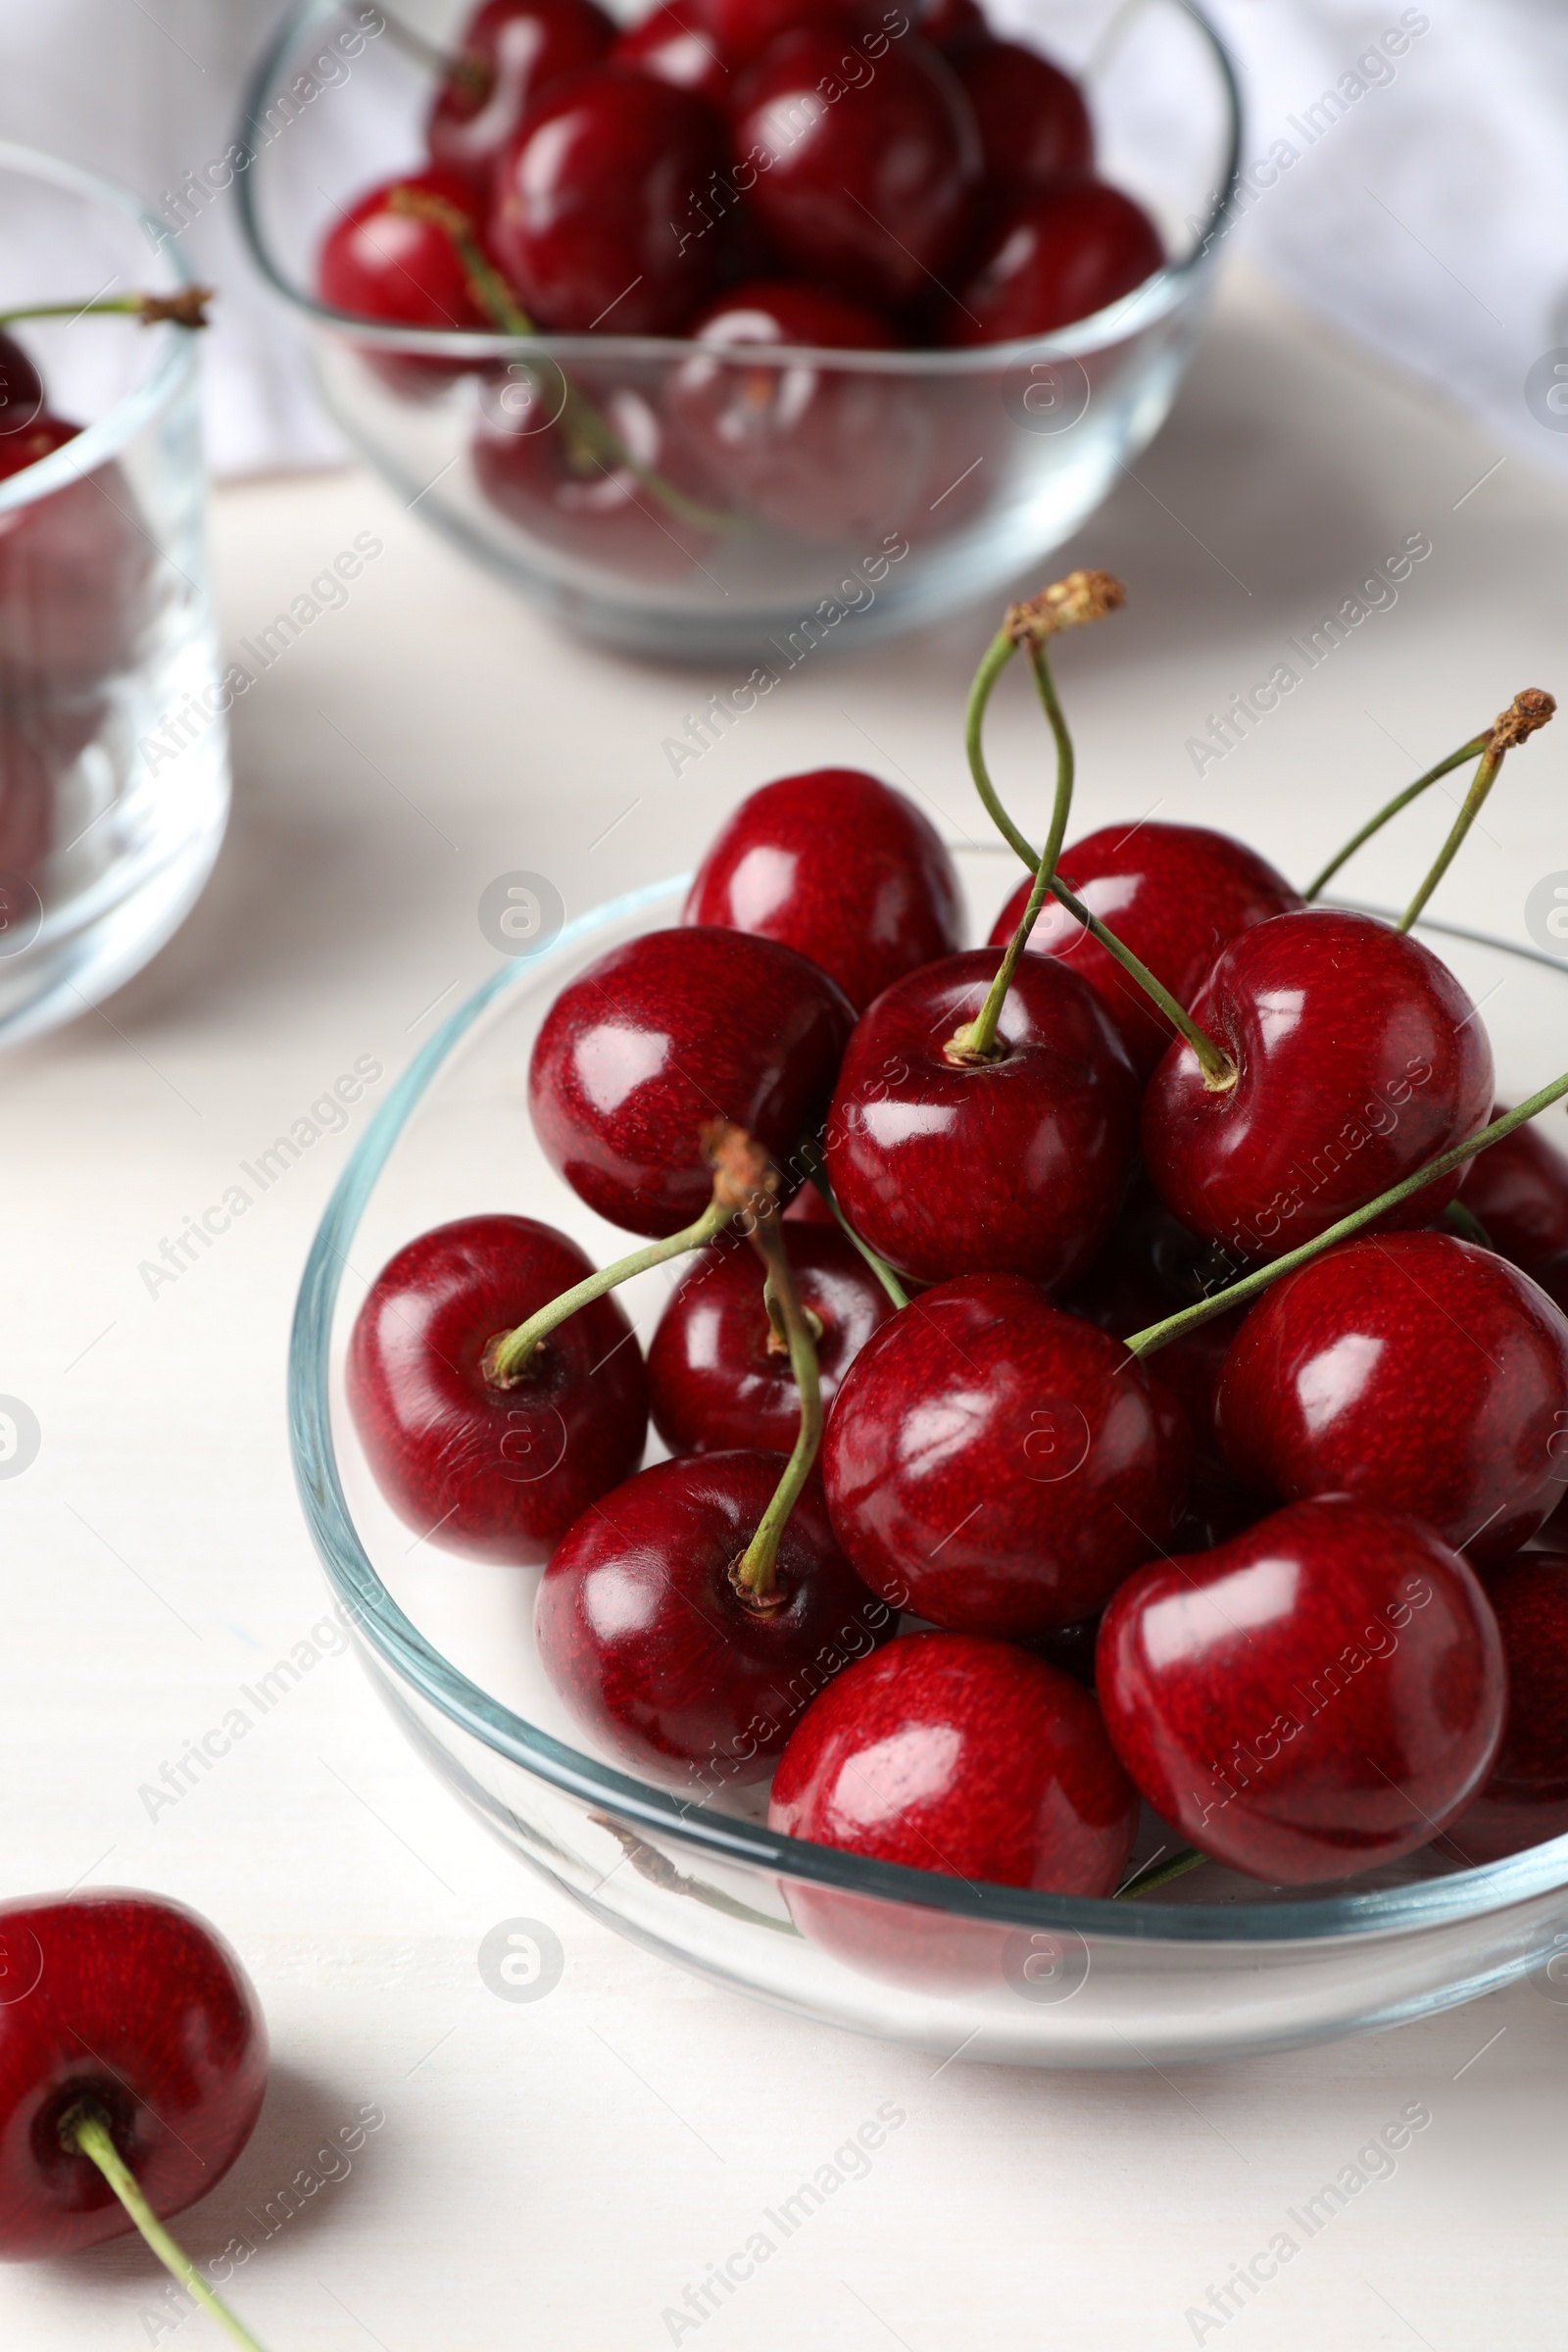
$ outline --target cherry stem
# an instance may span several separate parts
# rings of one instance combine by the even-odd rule
[[[1233,1307],[1248,1302],[1286,1274],[1310,1261],[1341,1241],[1348,1240],[1410,1196],[1512,1132],[1568,1094],[1568,1077],[1566,1073],[1465,1142],[1450,1149],[1429,1164],[1326,1229],[1321,1235],[1229,1287],[1130,1337],[1125,1344],[1131,1353],[1141,1359]]]
[[[1225,1093],[1236,1084],[1237,1069],[1229,1054],[1197,1024],[1173,996],[1053,871],[1047,886],[1050,894],[1076,918],[1151,999],[1198,1057],[1206,1090]],[[965,744],[971,774],[984,807],[1004,838],[1038,878],[1042,858],[1003,807],[984,760],[982,738],[986,709],[997,680],[1019,643],[1011,613],[983,658],[970,690],[965,728]],[[1036,671],[1043,697],[1047,689],[1037,664]]]
[[[808,1139],[801,1144],[799,1154],[810,1181],[831,1211],[841,1229],[877,1278],[896,1308],[901,1309],[908,1305],[908,1297],[896,1273],[858,1234],[843,1211],[827,1173],[825,1162],[815,1143]]]
[[[180,2284],[245,2352],[263,2352],[263,2347],[208,2284],[171,2234],[165,2230],[113,2142],[104,2114],[92,2104],[84,2102],[72,2109],[61,2121],[60,2135],[63,2145],[87,2157],[99,2170],[153,2252]]]
[[[1430,787],[1457,767],[1486,752],[1491,734],[1490,729],[1472,739],[1398,793],[1353,836],[1318,873],[1303,895],[1308,903],[1317,899],[1330,881],[1357,851],[1395,816]]]
[[[1147,1867],[1113,1896],[1113,1900],[1132,1900],[1184,1875],[1211,1859],[1198,1849],[1188,1847],[1156,1869]]]
[[[538,1344],[574,1313],[642,1272],[704,1246],[720,1232],[738,1211],[735,1203],[722,1201],[715,1187],[715,1197],[696,1221],[676,1234],[661,1239],[595,1272],[562,1294],[510,1332],[493,1339],[484,1351],[480,1369],[489,1385],[507,1389],[515,1385],[522,1376]]]
[[[1462,1200],[1453,1198],[1445,1207],[1445,1218],[1462,1237],[1483,1248],[1494,1250],[1494,1246],[1484,1224]]]
[[[1493,787],[1501,767],[1505,748],[1489,748],[1482,758],[1462,806],[1437,858],[1396,926],[1399,933],[1408,933],[1452,861]]]
[[[789,1350],[787,1324],[771,1273],[764,1274],[763,1300],[769,1324],[768,1353],[787,1354]],[[809,1307],[803,1306],[803,1314],[814,1345],[820,1343],[824,1328],[820,1317]]]
[[[816,1352],[812,1335],[794,1281],[776,1200],[769,1190],[755,1196],[751,1237],[766,1268],[766,1280],[781,1315],[801,1405],[799,1429],[789,1462],[749,1544],[730,1570],[731,1583],[743,1598],[761,1611],[778,1606],[784,1597],[775,1589],[777,1554],[784,1528],[813,1465],[821,1440],[823,1421]]]
[[[81,303],[68,302],[29,305],[0,313],[0,330],[32,319],[104,316],[133,317],[145,325],[171,322],[195,330],[209,325],[205,307],[216,298],[212,287],[189,286],[168,295],[137,294]]]

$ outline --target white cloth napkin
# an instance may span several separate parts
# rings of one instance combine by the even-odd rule
[[[1568,11],[1559,0],[1211,0],[1213,16],[1241,62],[1248,97],[1249,196],[1229,239],[1320,315],[1483,419],[1500,445],[1568,470]],[[283,12],[278,0],[0,0],[0,133],[95,167],[153,203],[228,144],[245,72]],[[207,367],[208,445],[214,468],[224,475],[336,461],[342,445],[316,403],[298,345],[245,261],[230,198],[213,203],[183,236],[197,269],[223,289]]]

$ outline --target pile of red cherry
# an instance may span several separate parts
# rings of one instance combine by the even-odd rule
[[[1045,333],[1118,301],[1159,270],[1165,258],[1156,229],[1137,202],[1094,174],[1094,129],[1076,82],[1035,51],[994,36],[973,0],[681,0],[621,31],[593,0],[483,0],[448,64],[428,120],[429,169],[372,186],[328,230],[318,263],[321,297],[351,316],[416,327],[694,338],[701,345],[888,351],[904,346],[991,344]],[[637,523],[649,494],[677,538],[737,511],[816,541],[925,513],[974,452],[936,479],[951,451],[909,385],[872,372],[752,366],[699,353],[659,378],[637,369],[574,371],[570,397],[557,372],[514,368],[488,381],[472,454],[480,488],[523,528],[619,562],[670,553]],[[383,357],[373,364],[394,388],[416,397],[437,391],[462,369],[435,358]]]
[[[545,1564],[535,1621],[539,1656],[567,1708],[605,1753],[695,1798],[773,1774],[769,1820],[794,1836],[968,1880],[1105,1896],[1122,1886],[1142,1800],[1201,1854],[1277,1885],[1333,1881],[1393,1862],[1441,1836],[1468,1862],[1568,1830],[1568,1553],[1530,1549],[1568,1492],[1568,1159],[1524,1122],[1469,1156],[1494,1114],[1494,1059],[1478,1011],[1450,970],[1403,926],[1304,899],[1253,850],[1208,828],[1149,820],[1107,827],[1062,851],[1072,762],[1057,712],[1063,785],[1041,861],[980,948],[964,949],[952,859],[921,812],[872,775],[837,769],[781,778],[743,801],[706,855],[678,926],[633,938],[565,985],[544,1017],[528,1072],[532,1122],[551,1163],[593,1211],[649,1242],[600,1274],[566,1236],[522,1214],[474,1214],[408,1243],[373,1283],[349,1344],[347,1396],[370,1468],[399,1514],[436,1544],[487,1561]],[[1015,649],[1049,681],[1048,639],[1120,600],[1104,575],[1078,574],[1012,612],[977,682],[977,709]],[[802,1931],[867,1966],[889,1966],[891,1924],[821,1890],[790,1898]],[[1552,709],[1530,693],[1439,771],[1478,759],[1465,825],[1510,749]],[[687,1260],[644,1354],[611,1287],[678,1255]],[[649,1415],[672,1457],[641,1468]],[[975,723],[975,781],[1006,827],[984,764]]]

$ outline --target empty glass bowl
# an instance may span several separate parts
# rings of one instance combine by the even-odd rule
[[[316,258],[324,232],[368,183],[419,167],[431,67],[386,33],[364,46],[348,74],[334,55],[328,84],[311,69],[342,18],[331,0],[302,0],[263,62],[247,101],[244,132],[255,158],[236,183],[255,259],[311,326],[321,389],[344,433],[412,507],[513,584],[601,638],[654,654],[734,653],[782,672],[819,647],[909,627],[996,593],[1076,529],[1164,419],[1199,331],[1213,274],[1215,230],[1234,180],[1239,133],[1235,81],[1218,39],[1189,0],[1136,0],[1114,9],[1074,0],[1021,0],[997,12],[999,30],[1034,43],[1083,75],[1098,130],[1101,172],[1142,201],[1159,226],[1171,264],[1120,303],[1050,336],[971,351],[880,353],[744,348],[748,407],[777,423],[776,439],[749,433],[744,477],[677,449],[668,424],[714,347],[614,334],[513,336],[370,327],[316,300]],[[564,438],[588,415],[643,468],[560,485]],[[808,446],[794,422],[808,396],[816,422]]]
[[[1137,2066],[1259,2053],[1400,2022],[1490,1990],[1550,1958],[1568,1938],[1568,1836],[1481,1870],[1451,1871],[1433,1847],[1333,1891],[1273,1890],[1209,1864],[1136,1900],[1089,1900],[974,1885],[775,1836],[759,1789],[700,1805],[628,1776],[586,1749],[539,1667],[531,1632],[539,1571],[482,1566],[443,1552],[395,1518],[372,1483],[344,1403],[340,1369],[348,1331],[368,1285],[393,1250],[431,1225],[479,1211],[520,1211],[564,1228],[600,1262],[623,1251],[627,1239],[593,1216],[550,1169],[533,1137],[524,1100],[532,1039],[555,993],[601,954],[635,934],[678,920],[684,881],[652,886],[565,924],[518,924],[518,949],[441,1028],[405,1072],[355,1151],[312,1247],[297,1308],[290,1378],[292,1447],[310,1528],[371,1681],[418,1751],[458,1798],[523,1858],[601,1920],[684,1966],[819,2020],[967,2058],[1066,2067]],[[1422,927],[1488,1012],[1505,1100],[1543,1082],[1542,1040],[1561,1034],[1568,1011],[1568,966],[1431,923]],[[1004,852],[958,852],[975,936],[982,939],[1018,870]],[[619,1293],[645,1337],[676,1269],[663,1268]],[[1149,1826],[1135,1859],[1144,1863],[1169,1832]]]

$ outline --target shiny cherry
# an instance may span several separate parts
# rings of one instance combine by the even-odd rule
[[[1542,1119],[1525,1123],[1475,1156],[1466,1168],[1457,1197],[1482,1224],[1491,1244],[1500,1253],[1530,1273],[1568,1249],[1568,1156],[1548,1139]],[[1499,1115],[1508,1105],[1498,1103],[1493,1115]]]
[[[647,1430],[647,1388],[642,1357],[619,1302],[608,1296],[580,1310],[541,1343],[523,1373],[508,1388],[491,1382],[482,1367],[487,1345],[593,1271],[590,1260],[567,1237],[531,1218],[500,1214],[466,1217],[428,1231],[397,1251],[372,1284],[353,1327],[345,1371],[349,1408],[376,1484],[400,1517],[436,1546],[502,1563],[538,1564],[588,1505],[637,1468]]]
[[[956,867],[945,844],[915,803],[864,771],[826,767],[781,778],[748,795],[711,842],[687,896],[683,921],[744,930],[787,945],[827,970],[858,1012],[902,975],[954,953],[961,939],[962,911]]]
[[[562,991],[546,1015],[533,1049],[528,1083],[533,1126],[553,1166],[596,1212],[632,1231],[656,1237],[670,1235],[699,1218],[712,1192],[704,1137],[714,1121],[727,1118],[755,1138],[795,1184],[790,1158],[800,1138],[818,1124],[827,1104],[854,1014],[829,976],[787,946],[736,931],[694,926],[644,934],[609,952]]]
[[[1008,1274],[970,1275],[927,1291],[874,1332],[847,1373],[828,1422],[821,1468],[836,1533],[862,1579],[887,1600],[950,1630],[1021,1638],[1069,1625],[1098,1611],[1127,1573],[1166,1545],[1184,1502],[1192,1448],[1190,1431],[1169,1394],[1108,1336],[1053,1306],[1035,1285]]]
[[[1499,1629],[1507,1672],[1508,1699],[1503,1738],[1490,1776],[1479,1794],[1448,1828],[1443,1846],[1471,1866],[1496,1859],[1568,1833],[1568,1552],[1542,1552],[1522,1554],[1486,1578],[1485,1589]]]
[[[795,1441],[801,1413],[800,1396],[782,1342],[776,1342],[763,1296],[763,1270],[750,1246],[740,1236],[729,1236],[691,1258],[660,1318],[649,1347],[648,1373],[654,1424],[672,1454],[755,1446],[788,1452]],[[872,1332],[894,1311],[887,1292],[841,1231],[796,1226],[790,1229],[787,1248],[800,1298],[821,1328],[815,1344],[823,1407],[829,1408],[847,1369]]]
[[[985,176],[992,189],[1009,192],[1047,188],[1061,180],[1089,174],[1094,162],[1094,136],[1090,117],[1076,81],[1034,50],[1009,41],[982,38],[959,45],[952,61],[972,107],[979,131]]]
[[[1130,294],[1165,265],[1165,254],[1156,228],[1138,203],[1106,183],[1085,178],[1016,198],[1003,206],[986,232],[971,270],[942,314],[939,338],[953,346],[967,347],[1038,336],[1086,318]]]
[[[754,211],[793,270],[810,281],[894,309],[923,294],[951,259],[963,233],[979,169],[978,138],[967,100],[945,59],[912,33],[889,44],[873,59],[828,30],[807,28],[775,41],[753,65],[735,100],[732,136],[737,168]]]
[[[0,2260],[58,2257],[122,2234],[135,2227],[94,2163],[61,2141],[61,2125],[83,2103],[98,2111],[120,2155],[157,2216],[167,2219],[193,2204],[222,2178],[251,2135],[262,2104],[268,2070],[267,2034],[257,1996],[236,1955],[203,1919],[166,1897],[110,1888],[0,1903]]]
[[[726,107],[733,85],[733,73],[701,13],[684,0],[678,5],[658,5],[634,24],[619,33],[612,53],[612,63],[696,93],[720,109]]]
[[[0,440],[35,423],[44,411],[45,393],[41,376],[25,351],[10,334],[0,331]]]
[[[434,167],[464,178],[482,194],[525,109],[550,83],[569,72],[599,63],[616,40],[616,24],[593,0],[487,0],[468,19],[454,51],[457,69],[439,88],[427,122],[427,145]]]
[[[1483,1590],[1467,1564],[1417,1522],[1342,1498],[1294,1504],[1211,1551],[1149,1565],[1122,1585],[1105,1611],[1097,1647],[1097,1690],[1115,1751],[1150,1804],[1204,1853],[1249,1875],[1285,1886],[1337,1880],[1392,1862],[1423,1845],[1466,1807],[1486,1781],[1501,1735],[1506,1684],[1501,1639]]]
[[[597,67],[557,79],[527,110],[495,171],[490,234],[495,256],[535,324],[562,332],[675,335],[710,291],[724,259],[722,238],[705,232],[695,203],[725,164],[722,118],[694,92],[620,67]]]
[[[1108,1015],[1090,986],[1055,958],[1023,956],[1002,1011],[998,1059],[972,1065],[949,1059],[947,1042],[979,1015],[1002,957],[987,948],[945,958],[913,971],[885,991],[862,1017],[846,1053],[828,1126],[829,1169],[842,1207],[858,1235],[900,1271],[929,1283],[971,1271],[1014,1272],[1051,1287],[1067,1286],[1086,1270],[1109,1233],[1132,1174],[1138,1085]]]
[[[1505,1557],[1534,1536],[1558,1503],[1568,1463],[1568,1319],[1523,1272],[1487,1250],[1446,1233],[1420,1232],[1351,1242],[1282,1277],[1251,1307],[1226,1359],[1216,1408],[1224,1455],[1236,1474],[1259,1492],[1288,1500],[1334,1493],[1420,1517],[1449,1544],[1483,1562]]]
[[[383,181],[367,191],[334,223],[322,243],[318,263],[318,291],[324,302],[355,317],[421,328],[484,330],[494,323],[475,296],[455,237],[436,220],[400,208],[400,201],[426,199],[459,215],[477,241],[482,241],[483,204],[469,185],[449,172],[427,172]]]
[[[1493,1097],[1493,1054],[1476,1007],[1451,972],[1424,944],[1366,914],[1316,907],[1261,923],[1230,941],[1189,1007],[1199,1025],[1230,1054],[1239,1075],[1228,1091],[1209,1091],[1193,1051],[1175,1041],[1150,1080],[1143,1107],[1143,1152],[1153,1187],[1184,1225],[1242,1256],[1276,1258],[1308,1240],[1487,1124]],[[1431,1184],[1387,1213],[1383,1230],[1425,1224],[1437,1215],[1459,1184],[1457,1172]]]
[[[1094,1896],[1112,1894],[1123,1876],[1138,1821],[1137,1794],[1114,1755],[1093,1697],[1067,1675],[1006,1642],[946,1632],[919,1632],[850,1668],[809,1707],[781,1756],[770,1794],[767,1824],[776,1832],[886,1863],[942,1873],[970,1883]],[[793,1881],[787,1886],[791,1913],[804,1935],[855,1967],[937,1989],[1004,1983],[1007,1932]]]
[[[45,494],[0,513],[0,689],[23,704],[41,705],[61,696],[79,698],[133,662],[160,608],[155,592],[159,564],[150,536],[139,519],[136,495],[118,464],[110,462]],[[31,425],[0,439],[0,479],[10,478],[75,440],[81,427],[44,412]]]
[[[692,0],[692,13],[707,28],[730,63],[745,64],[785,35],[810,27],[838,41],[841,49],[846,42],[874,33],[882,13],[874,0]]]
[[[1147,820],[1105,827],[1065,849],[1057,864],[1061,878],[1183,1004],[1188,1006],[1223,946],[1242,933],[1277,914],[1298,909],[1303,903],[1286,879],[1255,852],[1234,838],[1205,827]],[[1123,968],[1063,906],[1048,899],[1029,938],[1029,951],[1068,959],[1103,1000],[1141,1077],[1147,1078],[1173,1042],[1171,1027]],[[1004,947],[1014,932],[1032,885],[1026,877],[1010,897],[992,929],[991,944]]]
[[[931,442],[931,418],[906,379],[870,371],[760,356],[777,346],[876,350],[894,349],[896,339],[884,318],[863,305],[784,280],[751,280],[716,298],[689,331],[707,349],[682,363],[666,389],[666,410],[699,460],[734,503],[799,537],[829,543],[871,538],[900,522],[924,477]],[[755,366],[719,354],[718,346],[757,346],[760,356]]]
[[[785,1455],[747,1448],[655,1463],[593,1505],[558,1546],[540,1586],[534,1621],[539,1657],[558,1694],[599,1744],[635,1772],[687,1790],[697,1802],[724,1787],[766,1778],[794,1724],[832,1676],[893,1636],[897,1614],[865,1590],[841,1554],[813,1473],[785,1525],[777,1559],[777,1606],[760,1609],[738,1592],[729,1575],[756,1530],[785,1467]]]

